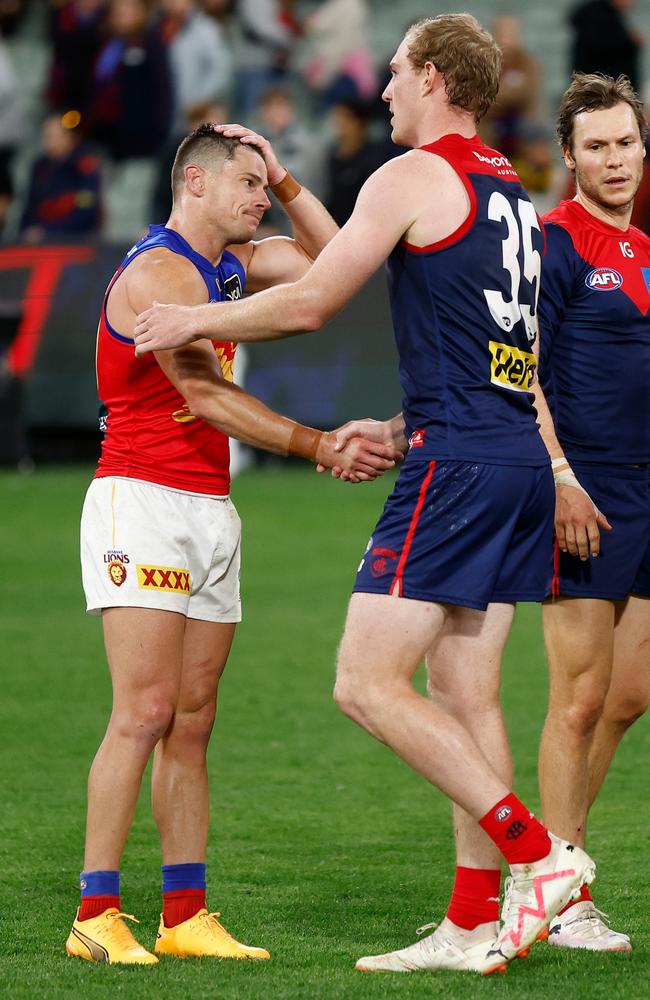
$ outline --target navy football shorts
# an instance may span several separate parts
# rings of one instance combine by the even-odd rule
[[[572,466],[579,481],[612,526],[612,532],[601,531],[600,555],[583,562],[577,557],[561,552],[556,548],[555,570],[553,595],[613,600],[624,600],[630,594],[650,597],[650,466],[640,468],[572,462]]]
[[[359,567],[353,591],[395,595],[407,598],[485,610],[489,602],[541,601],[547,595],[553,574],[554,485],[550,467],[507,466],[448,460],[426,461],[410,454],[387,502]]]

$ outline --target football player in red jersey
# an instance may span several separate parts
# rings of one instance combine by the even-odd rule
[[[532,391],[535,374],[536,306],[543,247],[541,223],[508,158],[480,142],[475,126],[497,96],[501,54],[492,37],[468,14],[451,14],[422,20],[409,29],[391,61],[391,79],[382,97],[390,107],[393,141],[411,148],[376,171],[362,189],[351,218],[303,279],[288,287],[272,289],[233,307],[153,308],[139,317],[135,340],[140,353],[219,333],[240,341],[286,336],[320,328],[388,257],[388,278],[404,399],[403,415],[374,425],[379,438],[411,447],[394,492],[388,500],[359,569],[341,645],[335,696],[342,710],[454,801],[458,837],[456,877],[449,908],[436,930],[408,948],[360,959],[357,967],[367,971],[456,970],[493,971],[529,947],[578,886],[592,878],[593,862],[576,846],[552,837],[512,792],[512,764],[499,701],[499,668],[517,600],[542,600],[551,581],[554,489],[548,454],[538,433]],[[410,682],[421,660],[427,660],[430,699],[422,698]],[[501,857],[511,866],[501,930],[498,905]],[[371,426],[362,422],[341,431],[341,438]]]
[[[552,597],[544,606],[544,627],[550,674],[550,701],[540,749],[540,783],[544,820],[564,836],[584,845],[588,812],[601,786],[618,745],[627,728],[646,710],[650,693],[650,252],[650,237],[630,225],[634,197],[642,177],[646,127],[642,106],[628,79],[577,73],[562,100],[557,131],[567,167],[575,174],[576,195],[544,217],[547,241],[540,299],[541,378],[554,418],[554,426],[542,427],[556,473],[556,569]],[[551,925],[548,941],[556,945],[600,951],[630,951],[629,937],[610,928],[585,887],[581,899],[571,904]]]
[[[340,462],[333,435],[305,427],[272,411],[231,381],[235,346],[225,338],[138,359],[132,350],[136,315],[157,300],[190,305],[219,300],[229,305],[244,293],[301,277],[337,230],[323,206],[281,167],[266,139],[241,126],[201,126],[180,144],[173,170],[174,206],[166,226],[154,226],[127,254],[107,290],[102,307],[97,342],[98,390],[104,406],[102,455],[84,504],[81,538],[83,579],[89,613],[101,614],[113,689],[113,708],[106,733],[90,770],[82,901],[67,942],[68,954],[93,961],[154,964],[158,959],[132,936],[120,908],[119,867],[146,764],[153,751],[152,799],[163,855],[163,908],[155,952],[180,956],[265,959],[268,951],[238,943],[207,909],[205,860],[208,828],[207,746],[215,716],[217,691],[239,617],[239,517],[229,498],[228,435],[280,454],[292,454],[331,466]],[[346,451],[343,463],[357,481],[371,479],[393,465],[397,452],[390,446],[357,438]],[[267,184],[284,205],[293,225],[294,237],[253,242],[256,230],[268,205]]]

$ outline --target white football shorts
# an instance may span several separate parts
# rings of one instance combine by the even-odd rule
[[[96,615],[108,607],[143,607],[178,612],[189,618],[232,624],[241,620],[240,586],[240,520],[234,505],[229,498],[190,493],[123,477],[106,477],[93,480],[86,494],[81,521],[81,566],[88,613]]]

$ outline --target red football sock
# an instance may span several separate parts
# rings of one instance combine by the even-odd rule
[[[550,852],[551,842],[546,829],[512,792],[494,805],[478,823],[494,842],[510,865],[534,862],[542,859]]]
[[[480,869],[457,866],[456,870],[455,881],[446,916],[457,926],[469,930],[473,930],[482,923],[499,921],[499,901],[501,869]]]
[[[95,896],[82,896],[77,920],[83,920],[90,919],[99,915],[109,908],[115,908],[120,910],[120,896],[101,895]]]
[[[579,899],[572,900],[561,910],[558,912],[558,916],[564,913],[577,903],[584,901],[593,901],[590,891],[589,886],[585,884],[581,887]]]
[[[202,909],[206,909],[206,891],[201,889],[184,888],[163,893],[163,923],[169,929],[191,918]]]

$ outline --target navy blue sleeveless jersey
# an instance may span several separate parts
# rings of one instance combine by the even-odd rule
[[[474,137],[448,136],[422,148],[447,160],[463,182],[471,204],[469,216],[457,231],[444,240],[422,248],[400,242],[388,260],[389,291],[400,364],[404,416],[412,453],[418,448],[422,458],[473,461],[491,464],[540,466],[549,463],[548,455],[539,434],[530,390],[537,365],[532,349],[537,333],[536,304],[539,291],[543,237],[541,223],[509,160]]]
[[[570,461],[617,465],[650,463],[650,238],[632,226],[624,232],[595,218],[576,201],[565,201],[544,218],[547,244],[540,297],[540,379],[553,414],[558,437]]]

